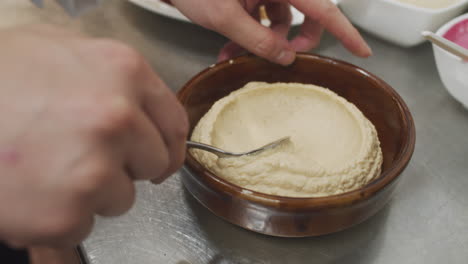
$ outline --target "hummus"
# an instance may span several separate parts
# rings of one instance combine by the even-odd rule
[[[199,122],[193,132],[191,140],[212,145],[228,151],[239,152],[251,150],[283,137],[290,136],[290,142],[257,155],[229,158],[220,158],[209,152],[193,149],[192,153],[196,159],[214,173],[228,181],[244,188],[268,194],[293,197],[317,197],[338,194],[356,189],[366,184],[381,173],[382,155],[376,129],[358,108],[330,90],[313,85],[293,83],[276,83],[272,84],[256,82],[251,82],[244,87],[217,101]]]

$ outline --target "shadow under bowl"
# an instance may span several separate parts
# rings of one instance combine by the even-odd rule
[[[251,81],[272,82],[293,82],[317,85],[328,88],[356,105],[375,126],[378,132],[383,154],[382,174],[365,186],[353,191],[337,195],[314,198],[298,198],[275,196],[252,191],[233,184],[217,176],[208,170],[188,152],[185,165],[188,172],[183,174],[183,183],[190,193],[202,204],[215,214],[234,224],[253,231],[273,236],[288,237],[301,237],[322,235],[339,231],[364,221],[382,208],[391,197],[399,176],[409,163],[415,147],[415,129],[412,117],[405,103],[393,88],[372,74],[356,66],[334,59],[300,52],[292,65],[285,67],[271,63],[263,59],[250,55],[243,56],[211,66],[194,77],[176,95],[187,111],[191,125],[190,132],[202,117],[216,101]]]

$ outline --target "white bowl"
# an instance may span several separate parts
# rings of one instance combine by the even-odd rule
[[[446,22],[460,14],[468,7],[468,0],[463,0],[458,3],[442,9],[431,9],[418,7],[393,0],[340,0],[339,4],[342,10],[352,22],[364,30],[381,38],[401,46],[408,47],[417,45],[425,41],[421,35],[421,31],[428,30],[433,32]]]
[[[159,0],[127,0],[130,2],[143,8],[158,14],[177,20],[185,22],[192,22],[184,15],[173,6]],[[304,20],[304,15],[294,7],[291,7],[292,17],[292,25],[296,26],[302,24]],[[335,4],[339,0],[330,0]]]
[[[442,81],[450,94],[467,108],[468,108],[468,62],[465,62],[460,58],[444,50],[438,46],[433,44],[434,54],[438,71]],[[442,36],[451,28],[459,22],[468,18],[468,13],[467,13],[450,21],[441,27],[436,33],[437,35]]]

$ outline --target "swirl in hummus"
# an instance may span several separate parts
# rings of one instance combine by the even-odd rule
[[[255,155],[238,158],[220,158],[209,152],[198,150],[190,150],[195,158],[215,174],[230,182],[247,189],[269,194],[292,197],[316,197],[334,195],[353,190],[365,185],[380,174],[382,162],[382,154],[379,141],[375,127],[356,106],[329,90],[318,86],[295,83],[270,83],[251,82],[244,87],[217,101],[198,123],[192,134],[192,140],[212,145],[229,151],[238,152],[251,150],[283,137],[290,136],[290,142],[274,149]]]

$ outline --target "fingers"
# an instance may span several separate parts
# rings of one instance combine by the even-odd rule
[[[289,5],[285,3],[278,3],[274,2],[266,4],[266,9],[271,23],[269,28],[278,35],[284,37],[286,39],[290,29],[292,17]],[[226,60],[242,54],[245,50],[242,46],[234,42],[228,42],[220,51],[218,57],[218,61]],[[261,19],[258,17],[259,11],[257,7],[252,13],[252,17],[258,20]]]
[[[273,62],[285,65],[291,64],[295,58],[295,53],[291,48],[286,38],[268,28],[263,26],[245,11],[240,4],[231,6],[228,13],[223,14],[222,20],[230,22],[214,24],[214,29],[231,39],[234,42],[244,47],[249,51],[257,55],[265,58]]]
[[[123,147],[128,150],[126,154],[128,173],[135,179],[152,179],[157,178],[155,182],[161,182],[181,166],[185,157],[185,143],[188,131],[188,121],[185,111],[174,94],[154,72],[151,67],[138,52],[122,44],[107,40],[93,42],[94,46],[89,49],[97,49],[98,54],[103,54],[110,64],[108,68],[116,68],[111,74],[120,76],[120,82],[115,84],[112,93],[117,94],[124,93],[122,106],[123,110],[116,111],[114,107],[110,107],[109,114],[99,119],[104,123],[108,123],[106,131],[112,132],[103,134],[106,135],[121,131],[129,131],[128,144]],[[109,104],[113,96],[108,96],[102,104]]]
[[[290,42],[292,47],[297,51],[301,51],[305,52],[311,50],[319,45],[323,30],[323,27],[318,23],[312,20],[308,17],[306,17],[304,22],[301,27],[300,33]]]
[[[313,1],[307,0],[290,0],[290,3],[307,16],[316,21],[339,39],[347,49],[356,55],[363,57],[367,57],[372,54],[371,50],[358,32],[341,12],[336,5],[329,0],[317,0]],[[307,30],[312,30],[312,32],[307,32],[302,34],[313,36],[316,31],[315,27],[308,26]],[[311,41],[305,41],[307,43],[311,43]],[[304,40],[298,40],[297,42],[304,41]]]
[[[62,214],[63,218],[62,219],[49,217],[41,217],[45,219],[36,219],[35,221],[40,224],[28,230],[22,237],[15,241],[7,241],[8,244],[18,248],[41,246],[47,245],[48,247],[61,248],[74,247],[80,243],[91,231],[94,224],[94,216],[87,214],[74,214],[74,216],[81,216],[76,219],[69,219],[67,214]],[[37,226],[43,226],[39,230]]]
[[[116,168],[115,172],[108,176],[108,180],[105,185],[101,187],[99,192],[95,194],[98,195],[92,201],[96,206],[94,212],[99,215],[106,216],[117,216],[125,212],[130,209],[134,202],[135,198],[135,187],[130,176],[122,169]]]
[[[143,112],[137,114],[136,121],[137,125],[130,134],[131,142],[127,147],[127,153],[125,169],[133,179],[156,179],[165,178],[171,164],[179,161],[171,162],[171,156],[169,152],[175,150],[170,150],[162,136],[161,132]],[[172,158],[180,159],[180,157],[174,157],[174,153]],[[171,144],[180,144],[178,141]],[[180,148],[183,146],[176,146],[176,147]],[[180,151],[179,148],[174,151]],[[169,141],[174,139],[166,139]]]
[[[158,77],[152,74],[144,87],[143,96],[143,108],[149,119],[152,123],[154,129],[158,130],[161,137],[166,147],[169,160],[166,170],[157,177],[152,177],[154,183],[160,183],[182,166],[185,156],[186,147],[185,143],[187,139],[188,131],[188,120],[186,112],[173,93]],[[154,153],[160,149],[153,149],[153,153],[143,153],[143,155],[161,155],[162,158],[163,153]]]
[[[270,28],[275,32],[281,36],[287,37],[290,29],[292,20],[292,16],[289,4],[280,2],[272,2],[265,5],[267,13],[271,23]]]
[[[70,260],[76,258],[75,247],[67,248],[60,248],[60,249],[48,247],[28,247],[29,262],[34,264],[41,263],[55,264],[62,263],[70,263]]]
[[[222,61],[227,60],[231,58],[235,57],[239,55],[246,50],[239,45],[233,42],[229,42],[220,50],[217,61]]]

